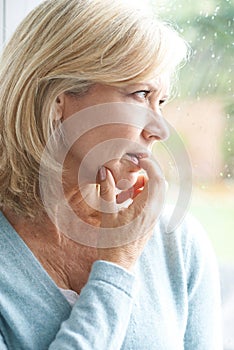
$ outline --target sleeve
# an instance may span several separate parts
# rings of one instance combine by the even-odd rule
[[[130,318],[132,307],[134,284],[134,276],[124,269],[114,264],[103,261],[96,261],[93,266],[88,282],[82,290],[80,295],[76,303],[73,308],[69,319],[62,323],[61,327],[49,349],[50,350],[65,349],[74,350],[98,350],[102,349],[115,350],[120,349],[124,339]]]
[[[222,324],[221,307],[220,284],[217,262],[213,250],[204,230],[198,222],[194,219],[190,218],[187,228],[187,234],[189,234],[189,239],[190,243],[187,250],[186,263],[188,298],[188,318],[186,331],[184,341],[184,346],[185,350],[222,350]]]
[[[3,350],[7,350],[8,349],[5,343],[2,335],[0,331],[0,349]]]

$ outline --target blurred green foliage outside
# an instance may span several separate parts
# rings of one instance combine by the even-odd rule
[[[233,84],[234,44],[233,40],[234,24],[234,3],[230,0],[207,0],[201,1],[187,0],[173,1],[159,0],[151,0],[153,7],[158,15],[178,30],[188,43],[191,48],[191,53],[188,62],[179,73],[179,99],[193,99],[199,101],[204,98],[211,97],[222,102],[225,126],[220,147],[224,166],[216,185],[207,183],[203,186],[195,187],[190,211],[200,220],[207,230],[220,260],[234,261],[234,208],[233,203],[234,193],[233,189],[234,179],[234,107]]]
[[[204,96],[212,95],[222,99],[226,115],[226,126],[222,145],[225,164],[225,168],[223,173],[224,177],[234,178],[234,100],[233,96],[234,46],[234,3],[230,0],[206,0],[201,2],[197,2],[192,0],[172,1],[153,1],[152,2],[154,7],[167,22],[169,22],[177,28],[189,44],[192,50],[190,61],[181,71],[180,76],[180,95],[185,98],[191,97],[200,99]]]

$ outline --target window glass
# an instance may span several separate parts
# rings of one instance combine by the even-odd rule
[[[206,0],[202,1],[186,0],[174,0],[170,1],[162,0],[152,0],[152,9],[178,30],[190,45],[191,52],[189,61],[179,73],[179,80],[177,85],[178,95],[164,110],[165,117],[174,125],[180,134],[190,154],[193,170],[193,192],[191,210],[200,219],[207,230],[215,247],[218,256],[221,261],[234,263],[234,208],[233,204],[234,192],[234,117],[233,82],[233,36],[234,6],[232,0]]]

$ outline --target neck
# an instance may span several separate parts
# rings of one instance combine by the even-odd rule
[[[63,209],[63,205],[59,206],[59,204],[64,202],[61,198],[61,201],[58,200],[54,207],[50,211],[50,215],[48,215],[46,211],[42,211],[35,217],[31,219],[27,215],[23,216],[8,208],[4,208],[3,212],[6,217],[13,227],[19,234],[23,229],[23,233],[29,231],[31,237],[36,228],[39,228],[40,235],[46,234],[48,238],[48,231],[50,232],[50,236],[57,236],[59,229],[57,228],[55,223],[58,216],[63,216],[62,213]],[[95,225],[97,224],[96,219],[98,219],[97,203],[97,199],[98,189],[96,184],[90,184],[92,185],[87,185],[80,188],[68,186],[64,189],[64,196],[70,210],[74,212],[78,217],[85,221]],[[50,220],[51,214],[54,218],[54,220]],[[38,232],[38,229],[35,230]]]
[[[86,283],[92,264],[97,258],[97,253],[95,248],[90,247],[80,244],[67,236],[51,221],[46,212],[37,217],[32,220],[15,214],[12,210],[6,209],[3,212],[16,231],[42,265],[47,272],[59,287],[64,288],[73,289],[79,293],[81,289]],[[93,225],[98,226],[100,221],[94,210],[87,205],[80,191],[77,189],[69,192],[69,202],[76,213],[77,212],[86,220]],[[68,222],[68,233],[69,231],[69,224],[72,228],[73,223]],[[92,196],[90,192],[86,194],[87,197]]]

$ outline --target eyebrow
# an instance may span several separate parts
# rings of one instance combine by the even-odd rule
[[[148,87],[150,90],[154,91],[158,91],[159,90],[158,86],[154,85],[154,84],[142,82],[143,83],[139,83],[139,85],[143,85]]]
[[[135,88],[139,88],[139,86],[143,86],[148,88],[149,90],[158,91],[158,87],[157,86],[150,83],[142,82],[137,83],[129,84],[128,87]]]

